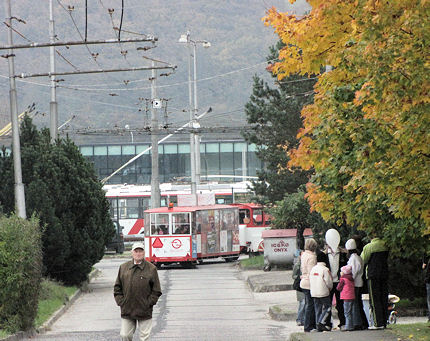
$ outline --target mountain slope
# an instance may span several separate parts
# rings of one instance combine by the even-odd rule
[[[160,121],[173,127],[183,125],[188,119],[188,51],[185,45],[177,42],[180,36],[190,30],[192,40],[209,40],[212,46],[208,49],[197,46],[198,104],[201,112],[212,106],[213,112],[202,120],[202,126],[241,126],[245,124],[243,105],[248,100],[252,87],[252,74],[265,75],[265,64],[268,47],[276,42],[272,29],[264,27],[261,20],[267,8],[273,6],[282,11],[294,9],[300,12],[307,8],[303,0],[292,6],[287,1],[275,0],[260,1],[254,0],[220,1],[196,0],[165,1],[157,0],[146,1],[130,0],[125,2],[121,39],[140,37],[130,32],[155,35],[159,40],[156,48],[146,51],[137,51],[137,47],[149,46],[149,43],[129,44],[114,44],[62,47],[56,48],[63,57],[56,55],[57,71],[108,69],[143,66],[149,66],[151,62],[141,56],[146,56],[177,65],[177,71],[168,77],[159,77],[157,84],[158,97],[167,99],[167,109],[160,112]],[[61,76],[57,93],[60,125],[73,114],[77,117],[69,124],[69,130],[72,134],[78,129],[92,132],[96,129],[105,129],[109,131],[96,138],[93,134],[76,136],[77,141],[116,139],[117,131],[128,124],[131,129],[138,129],[148,125],[147,99],[151,96],[148,70],[137,72],[109,73],[87,75]],[[49,1],[40,2],[36,7],[30,6],[27,0],[14,0],[12,6],[12,15],[24,19],[28,24],[14,22],[14,27],[30,41],[49,42],[48,24],[49,16]],[[115,38],[117,33],[112,27],[120,27],[121,1],[117,0],[88,1],[88,21],[87,28],[88,40]],[[54,0],[54,15],[57,39],[61,41],[78,41],[85,33],[85,2],[81,0]],[[17,82],[20,112],[31,103],[35,101],[38,110],[49,114],[50,91],[48,77],[38,78],[28,78]],[[16,74],[49,72],[49,49],[15,49]],[[0,124],[5,125],[9,121],[8,100],[7,60],[3,59],[0,70],[2,89],[0,111]],[[35,117],[35,124],[48,125],[48,115]],[[23,38],[14,33],[14,44],[29,43]],[[6,26],[0,32],[0,38],[3,44],[7,43]],[[89,53],[99,53],[95,62]],[[146,139],[146,134],[137,134],[137,138]],[[112,20],[107,9],[114,9]],[[74,11],[67,11],[68,6],[74,6]],[[125,58],[120,51],[128,51]],[[0,14],[5,17],[4,8]]]

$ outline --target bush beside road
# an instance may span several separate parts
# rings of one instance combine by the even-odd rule
[[[73,286],[65,286],[58,282],[46,279],[43,280],[41,284],[41,290],[38,303],[37,314],[35,321],[35,328],[29,330],[25,332],[20,331],[15,334],[11,334],[4,330],[0,330],[0,341],[11,341],[20,340],[24,338],[33,336],[37,333],[44,333],[74,302],[85,290],[86,286],[101,272],[95,268],[89,275],[89,280],[82,283],[80,288]]]

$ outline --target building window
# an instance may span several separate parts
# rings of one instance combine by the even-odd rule
[[[95,146],[94,149],[94,155],[97,156],[106,156],[107,154],[107,146]]]
[[[122,155],[134,155],[136,154],[135,147],[134,145],[125,145],[127,146],[122,146]]]
[[[92,156],[93,154],[93,146],[84,146],[86,147],[81,147],[80,150],[82,155],[85,156]]]

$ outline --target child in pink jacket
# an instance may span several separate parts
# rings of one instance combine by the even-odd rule
[[[353,323],[352,311],[353,303],[355,298],[354,287],[354,280],[352,276],[352,268],[349,264],[341,268],[341,275],[339,283],[337,286],[337,290],[340,291],[340,297],[344,302],[345,327],[344,327],[343,331],[350,331],[354,330]]]

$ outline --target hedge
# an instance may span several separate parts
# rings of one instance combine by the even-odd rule
[[[26,220],[13,215],[9,217],[0,216],[0,289],[0,328],[12,333],[20,330],[25,331],[33,327],[35,318],[37,313],[38,299],[40,290],[42,261],[41,233],[38,219],[34,218]]]

